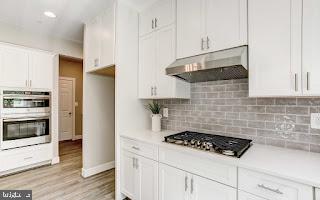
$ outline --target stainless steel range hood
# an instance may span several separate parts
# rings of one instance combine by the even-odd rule
[[[248,78],[248,50],[247,46],[243,46],[234,48],[200,55],[181,59],[178,59],[167,68],[166,69],[166,74],[179,78],[191,83],[197,82],[201,82],[221,80]]]

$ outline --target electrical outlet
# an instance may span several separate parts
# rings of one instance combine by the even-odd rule
[[[168,115],[168,108],[163,108],[163,117],[166,117],[167,119]]]
[[[320,113],[311,113],[311,128],[316,129],[320,129]]]

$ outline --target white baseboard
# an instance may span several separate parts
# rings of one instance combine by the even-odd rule
[[[72,139],[73,141],[76,140],[82,139],[82,135],[74,135],[76,136]]]
[[[60,163],[60,157],[58,156],[53,158],[52,157],[51,164],[52,165]]]
[[[85,178],[89,177],[102,172],[105,171],[115,168],[115,161],[110,161],[112,162],[105,163],[91,168],[87,169],[82,168],[82,176]]]

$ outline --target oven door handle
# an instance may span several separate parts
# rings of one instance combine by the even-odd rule
[[[48,96],[23,96],[9,95],[11,96],[7,95],[9,96],[3,96],[3,99],[46,99],[46,100],[51,98]]]
[[[51,117],[49,116],[41,116],[43,117],[38,117],[22,118],[5,118],[4,117],[3,122],[11,122],[24,121],[39,120],[44,119],[48,119]]]

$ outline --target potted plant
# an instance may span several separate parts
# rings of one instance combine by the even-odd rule
[[[149,103],[147,107],[149,111],[150,110],[152,114],[151,116],[152,120],[152,131],[156,132],[160,132],[161,130],[161,122],[162,114],[161,116],[160,112],[162,108],[162,104],[161,106],[160,104],[156,102],[151,102],[153,103]]]

